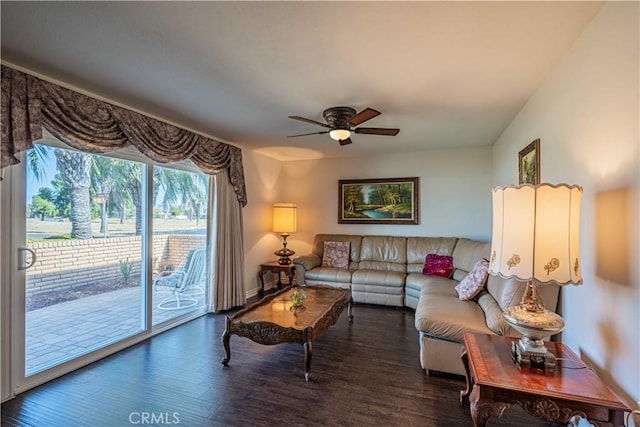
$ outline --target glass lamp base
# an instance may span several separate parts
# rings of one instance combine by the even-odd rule
[[[520,306],[511,306],[503,314],[506,321],[516,330],[522,335],[522,339],[512,344],[512,351],[514,359],[521,367],[541,369],[547,372],[551,372],[555,371],[556,363],[556,358],[552,353],[548,352],[544,343],[543,339],[562,331],[564,327],[564,322],[560,316],[555,313],[548,310],[544,310],[540,312],[531,312]]]

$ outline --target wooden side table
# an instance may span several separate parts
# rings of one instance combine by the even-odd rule
[[[558,365],[554,373],[546,373],[540,370],[521,368],[513,361],[511,350],[512,338],[480,334],[465,333],[462,360],[465,367],[467,382],[466,389],[460,392],[461,403],[469,399],[472,419],[475,426],[484,426],[490,417],[500,418],[505,410],[513,404],[518,404],[529,414],[547,421],[566,424],[575,416],[581,417],[598,426],[624,426],[624,414],[631,409],[604,384],[596,374],[590,369],[566,346],[554,342],[546,343],[547,347],[558,359]]]
[[[293,263],[286,265],[282,265],[275,261],[269,262],[260,264],[260,268],[258,274],[260,284],[260,288],[258,291],[259,298],[264,295],[264,280],[263,276],[268,272],[270,272],[278,275],[277,289],[282,289],[281,273],[285,273],[289,280],[289,285],[293,284],[293,280],[295,272],[295,268]]]

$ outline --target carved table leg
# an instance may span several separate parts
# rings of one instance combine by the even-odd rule
[[[460,392],[460,403],[463,404],[469,401],[469,396],[471,393],[473,384],[470,371],[468,355],[465,348],[463,346],[461,357],[463,365],[465,369],[466,379],[466,388]]]
[[[293,267],[286,273],[286,274],[288,278],[288,286],[293,286],[293,278],[295,273]]]
[[[348,304],[348,318],[350,323],[353,323],[353,298],[350,298]]]
[[[311,338],[309,338],[310,333],[307,327],[304,332],[304,380],[308,382],[311,378],[311,356],[313,349],[312,343],[311,342]]]
[[[227,367],[230,360],[230,324],[231,322],[229,317],[227,315],[226,320],[226,328],[222,335],[222,342],[226,355],[226,357],[222,360],[222,364]]]
[[[485,427],[487,420],[491,417],[500,418],[504,412],[510,405],[510,404],[502,402],[496,402],[480,397],[480,386],[474,384],[470,397],[470,408],[472,420],[475,427]]]
[[[259,281],[260,283],[260,287],[258,290],[258,295],[261,299],[264,295],[264,280],[263,276],[265,273],[266,272],[262,269],[261,269],[258,274]]]

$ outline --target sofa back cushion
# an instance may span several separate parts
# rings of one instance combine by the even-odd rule
[[[407,237],[383,236],[363,236],[361,245],[359,268],[363,269],[389,271],[406,272],[407,252]]]
[[[525,290],[525,283],[513,278],[505,279],[498,276],[489,275],[486,287],[487,292],[491,294],[502,310],[514,305],[520,304]],[[538,286],[539,293],[543,300],[546,309],[556,312],[559,294],[559,286],[555,284],[543,284]]]
[[[453,250],[453,261],[455,270],[454,270],[452,278],[458,281],[462,280],[471,271],[478,260],[483,258],[488,260],[492,243],[478,241],[465,238],[459,238]]]
[[[455,246],[458,239],[454,237],[450,238],[438,237],[407,237],[407,273],[421,273],[424,266],[427,254],[448,255],[452,255]]]
[[[324,254],[324,242],[329,241],[350,242],[349,269],[357,269],[360,258],[360,252],[361,248],[362,236],[356,235],[332,234],[317,234],[314,239],[312,250],[313,253],[317,255],[322,259]]]

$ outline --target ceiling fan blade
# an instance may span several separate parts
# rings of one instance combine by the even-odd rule
[[[353,141],[349,138],[347,138],[343,140],[338,141],[341,146],[351,144],[352,142]]]
[[[327,124],[310,119],[298,116],[288,116],[288,118],[313,124],[319,125],[325,127],[330,127]]]
[[[371,108],[366,108],[354,116],[349,121],[349,125],[356,126],[381,114],[380,112]]]
[[[358,134],[368,134],[381,135],[394,136],[399,133],[399,129],[393,128],[377,128],[362,127],[354,129],[354,132]]]
[[[292,135],[288,136],[288,138],[298,137],[303,136],[313,135],[320,134],[326,134],[330,132],[328,131],[320,131],[318,132],[314,132],[302,134]]]

